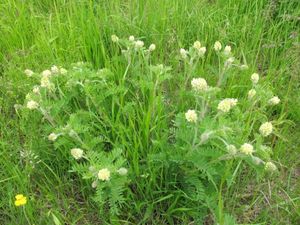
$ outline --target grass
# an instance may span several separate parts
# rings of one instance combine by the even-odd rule
[[[111,68],[115,74],[123,74],[124,68],[115,45],[110,40],[112,33],[122,37],[133,35],[144,40],[146,45],[155,43],[157,47],[152,60],[155,64],[164,62],[170,57],[169,66],[176,68],[178,49],[187,47],[197,39],[209,47],[217,40],[230,44],[236,57],[244,59],[249,66],[249,71],[258,71],[271,88],[282,100],[282,104],[277,113],[282,122],[278,140],[273,140],[274,158],[280,165],[278,176],[258,181],[254,172],[246,168],[239,170],[235,186],[226,191],[224,201],[226,210],[237,218],[240,224],[300,224],[300,216],[299,148],[300,98],[298,94],[300,78],[300,41],[299,36],[300,26],[300,3],[296,0],[254,0],[250,1],[232,0],[201,1],[197,0],[133,1],[90,1],[86,0],[76,1],[56,0],[30,1],[3,0],[0,4],[0,31],[0,83],[1,97],[0,170],[0,224],[105,224],[96,204],[91,199],[86,188],[86,183],[73,174],[67,172],[70,168],[70,162],[65,162],[59,166],[51,161],[57,153],[44,137],[38,119],[25,127],[14,109],[14,104],[23,104],[25,96],[32,88],[33,82],[24,77],[24,69],[29,68],[35,71],[41,71],[53,64],[67,66],[74,62],[81,61],[91,62],[95,69],[106,67]],[[165,190],[148,196],[144,195],[130,196],[133,201],[127,214],[121,222],[107,222],[106,224],[170,224],[174,216],[164,203],[170,199],[177,202],[176,197],[163,194]],[[117,118],[112,125],[115,129],[115,133],[132,140],[136,151],[131,161],[136,162],[139,154],[146,155],[148,150],[157,151],[147,141],[149,136],[147,132],[128,134],[128,127],[119,127],[119,122]],[[227,85],[237,89],[225,89],[224,93],[229,96],[241,93],[241,87],[249,78],[249,74],[242,72],[229,79]],[[40,149],[38,155],[38,170],[25,166],[20,159],[20,152],[25,149]],[[26,215],[14,206],[14,196],[18,193],[33,193],[30,198],[35,204],[26,204]],[[197,68],[197,72],[204,75],[207,80],[213,80],[210,75],[214,73],[214,69],[206,66],[217,63],[212,55],[208,54],[203,65]],[[187,103],[180,97],[175,107],[170,110],[170,117],[176,113],[186,110]],[[156,137],[163,137],[163,130],[169,125],[165,123],[157,123],[155,130]],[[157,183],[140,184],[139,188],[149,194]],[[171,83],[169,90],[170,98],[179,88],[181,84]],[[152,114],[149,105],[139,105],[141,113]],[[139,124],[145,131],[149,130],[149,121],[144,121]],[[156,119],[163,121],[164,111],[160,111]],[[138,164],[132,167],[138,175],[140,169]],[[151,215],[156,206],[161,214]],[[179,221],[188,221],[182,213]],[[164,187],[162,177],[160,186]]]

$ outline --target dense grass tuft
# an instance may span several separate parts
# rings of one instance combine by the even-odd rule
[[[261,0],[243,1],[233,0],[201,1],[197,0],[133,1],[79,1],[53,0],[34,1],[2,0],[0,4],[0,100],[1,104],[0,161],[0,224],[203,224],[300,224],[299,146],[300,98],[298,93],[300,78],[300,3],[296,0]],[[263,160],[274,162],[278,169],[273,175],[254,165],[250,159],[244,157],[221,161],[212,166],[208,164],[223,157],[225,148],[221,139],[232,142],[239,147],[245,142],[255,140],[257,150],[262,142],[272,148],[272,154],[257,155]],[[202,146],[202,154],[195,154],[194,123],[188,123],[185,118],[186,110],[196,108],[200,114],[202,105],[210,104],[207,116],[200,123],[198,132],[219,129],[215,140]],[[54,87],[51,91],[41,90],[41,98],[31,94],[34,86],[40,84],[41,72],[56,64],[68,70],[67,74],[51,78]],[[121,50],[128,46],[128,35],[132,35],[145,42],[145,50],[153,42],[157,48],[149,55],[142,51],[127,59]],[[232,47],[232,54],[235,58],[234,66],[220,79],[225,58],[214,51],[213,47],[216,40]],[[205,56],[192,64],[180,57],[179,48],[194,51],[191,46],[198,39],[207,49]],[[208,98],[199,99],[192,90],[190,83],[194,77],[204,77],[210,87],[218,86],[222,89],[212,89]],[[229,116],[220,116],[216,110],[220,99],[227,98],[239,98],[238,106],[232,109]],[[109,183],[99,182],[96,191],[91,185],[96,176],[91,167],[98,171],[104,167],[112,171]],[[270,120],[274,126],[273,134],[265,138],[259,137],[259,125]],[[70,153],[70,148],[81,147],[87,159],[75,160]],[[18,208],[14,204],[16,194],[24,194],[27,198],[27,205]],[[248,103],[247,92],[252,88],[257,89],[257,105]],[[30,99],[39,102],[44,111],[30,110],[25,107]],[[272,107],[267,106],[267,100],[274,95],[278,95],[282,101],[279,105]],[[250,77],[253,72],[260,73],[259,86],[251,85]],[[47,139],[51,132],[61,134],[54,143]],[[121,167],[128,168],[128,174],[122,176],[117,172]],[[36,72],[29,78],[23,73],[26,68]],[[119,43],[113,43],[110,37],[116,33],[120,39]],[[241,70],[240,65],[248,65],[248,70]],[[230,132],[218,128],[233,128]]]

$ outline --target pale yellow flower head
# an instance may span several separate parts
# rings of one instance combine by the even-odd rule
[[[38,94],[40,93],[40,87],[38,86],[34,86],[33,91],[32,89],[33,93]]]
[[[264,123],[260,126],[259,131],[261,134],[261,135],[265,137],[271,134],[273,130],[273,127],[271,122],[266,122]]]
[[[266,162],[265,165],[265,170],[269,172],[273,172],[277,170],[277,168],[275,164],[271,162]]]
[[[41,87],[42,87],[50,89],[51,87],[51,83],[49,77],[50,76],[43,75],[41,79]]]
[[[135,37],[131,35],[130,37],[129,35],[129,41],[133,42],[135,39]]]
[[[232,107],[236,106],[236,105],[238,101],[237,99],[230,98],[226,98],[219,102],[218,107],[217,106],[218,110],[219,110],[223,112],[228,112],[230,111]]]
[[[37,109],[39,106],[39,105],[36,101],[32,100],[31,100],[27,102],[27,108],[31,110]]]
[[[271,105],[276,105],[280,103],[280,100],[278,96],[276,96],[272,97],[271,99],[269,99],[268,103]]]
[[[231,46],[227,45],[226,45],[224,49],[224,55],[229,56],[231,53]]]
[[[202,78],[193,78],[191,82],[191,84],[192,88],[196,91],[205,91],[209,88],[208,87],[206,80]]]
[[[220,51],[222,48],[222,44],[218,41],[217,40],[214,44],[214,50],[216,51]]]
[[[108,181],[110,178],[110,171],[106,168],[99,170],[98,174],[98,178],[103,181]]]
[[[140,40],[137,40],[135,43],[135,48],[138,49],[142,48],[144,46],[144,42]]]
[[[57,139],[58,135],[54,133],[50,133],[52,134],[49,134],[48,139],[50,141],[55,141]]]
[[[187,51],[185,49],[181,48],[180,50],[180,54],[183,59],[186,59],[187,57]]]
[[[251,99],[256,95],[256,90],[254,89],[250,89],[252,90],[249,90],[248,94],[248,98]]]
[[[149,47],[149,51],[154,51],[156,49],[156,45],[155,44],[151,44]]]
[[[34,73],[32,70],[28,69],[27,69],[23,72],[29,77],[31,77]]]
[[[201,46],[200,40],[199,42],[198,40],[194,42],[193,47],[198,50],[200,50]]]
[[[185,113],[185,117],[188,122],[196,123],[194,122],[196,122],[198,117],[197,118],[197,114],[195,110],[189,110]]]
[[[257,73],[253,73],[251,76],[251,80],[253,84],[257,84],[259,80],[259,75]]]
[[[60,73],[62,74],[66,74],[68,71],[64,68],[60,68]]]
[[[116,43],[117,42],[119,41],[118,35],[117,37],[114,33],[112,36],[111,34],[111,38],[112,42]]]
[[[54,74],[58,74],[59,72],[59,68],[55,65],[54,64],[51,68],[51,73]]]
[[[71,149],[71,155],[77,160],[81,159],[83,157],[83,153],[84,153],[82,149],[78,148],[75,148]]]
[[[206,52],[206,47],[201,47],[198,52],[199,56],[203,56]]]
[[[97,180],[93,181],[91,186],[93,187],[91,188],[96,188],[98,184]]]
[[[244,143],[240,148],[240,151],[245,154],[247,155],[251,155],[254,151],[254,149],[252,145],[248,143]]]
[[[42,72],[42,76],[45,77],[51,76],[52,74],[50,70],[45,70]]]

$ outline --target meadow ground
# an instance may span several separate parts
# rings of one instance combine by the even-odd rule
[[[300,4],[299,0],[151,0],[139,1],[115,0],[111,1],[91,0],[68,1],[64,0],[1,0],[0,5],[0,103],[0,129],[0,224],[175,224],[201,224],[200,220],[196,223],[197,205],[187,205],[189,200],[184,198],[180,186],[173,185],[173,178],[162,169],[151,169],[149,173],[151,178],[149,183],[139,178],[142,170],[147,171],[147,150],[154,154],[165,142],[159,140],[167,140],[164,134],[176,114],[188,110],[190,102],[176,92],[184,85],[184,81],[177,78],[165,81],[162,92],[174,103],[178,100],[176,107],[161,107],[153,123],[152,118],[152,107],[160,101],[160,97],[140,99],[140,104],[135,105],[146,120],[131,120],[136,124],[126,126],[118,116],[107,122],[113,131],[109,134],[113,140],[118,135],[118,141],[128,150],[123,156],[128,158],[129,175],[133,181],[130,191],[125,191],[125,202],[118,215],[107,215],[106,210],[99,212],[99,205],[92,199],[93,191],[89,184],[74,173],[70,173],[72,161],[64,154],[59,146],[53,146],[43,132],[46,128],[41,125],[41,118],[37,115],[31,118],[28,124],[15,108],[16,104],[24,105],[24,99],[36,82],[24,74],[25,68],[40,72],[54,65],[59,65],[69,69],[74,62],[82,61],[90,63],[93,69],[109,68],[116,74],[124,73],[126,69],[111,38],[113,34],[128,38],[130,34],[143,40],[146,47],[155,42],[156,48],[151,59],[155,64],[163,63],[180,72],[180,67],[176,67],[180,48],[188,48],[196,39],[211,49],[216,40],[231,46],[235,57],[240,59],[249,67],[247,71],[235,74],[228,79],[226,87],[222,93],[236,98],[247,93],[249,87],[245,86],[252,72],[258,72],[262,81],[281,99],[280,106],[270,113],[279,120],[278,130],[270,142],[273,149],[272,157],[278,168],[276,175],[257,179],[256,171],[245,165],[237,172],[234,185],[226,188],[221,185],[219,190],[223,197],[218,203],[218,212],[214,214],[212,210],[207,210],[203,220],[205,224],[234,224],[233,220],[240,224],[300,224],[300,137]],[[213,55],[209,52],[205,58],[205,62],[195,70],[206,78],[209,84],[216,80],[209,75],[215,70],[203,64],[208,64],[213,66],[218,64]],[[15,195],[20,193],[26,195],[28,199],[27,204],[21,208],[14,205]],[[108,110],[113,113],[118,110],[117,104],[122,105],[122,97],[120,103],[114,98],[115,104]],[[223,218],[223,211],[231,215],[234,219]],[[138,127],[149,132],[140,132],[133,129]],[[157,138],[154,143],[149,141],[149,136]],[[177,76],[181,73],[172,70],[171,75]],[[172,95],[179,97],[172,100]]]

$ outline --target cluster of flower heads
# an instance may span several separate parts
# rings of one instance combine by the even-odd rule
[[[185,48],[181,48],[179,52],[180,52],[180,55],[182,59],[186,59],[190,56],[192,58],[196,56],[194,55],[201,57],[203,57],[205,55],[206,51],[207,50],[205,46],[202,46],[200,40],[199,42],[198,40],[194,42],[193,47],[188,50],[184,49]]]
[[[35,95],[39,95],[40,93],[40,89],[43,88],[51,90],[53,89],[54,85],[51,81],[51,78],[52,76],[61,75],[67,74],[68,71],[64,68],[62,67],[58,67],[55,65],[54,64],[51,68],[43,71],[40,74],[36,74],[36,73],[29,69],[25,69],[24,72],[27,77],[31,77],[35,75],[41,76],[40,77],[40,85],[33,86],[32,93],[28,93],[26,97],[27,101],[26,107],[31,110],[37,109],[41,106],[40,105],[36,100],[32,99],[32,94]]]
[[[238,100],[233,98],[228,98],[221,100],[219,103],[217,109],[218,107],[218,110],[225,113],[228,112],[237,104]]]
[[[134,36],[132,35],[128,37],[129,44],[126,45],[128,49],[127,50],[123,50],[124,53],[129,50],[130,47],[134,47],[132,48],[136,50],[144,49],[144,45],[145,45],[143,41],[141,40],[136,40]],[[116,35],[114,33],[111,37],[112,42],[117,43],[123,43],[123,40],[119,39],[120,38]],[[156,45],[152,43],[152,44],[149,45],[148,49],[145,51],[152,52],[156,49]]]
[[[96,188],[98,184],[99,181],[109,181],[111,177],[111,171],[107,168],[103,168],[97,171],[94,170],[96,169],[92,166],[89,168],[90,172],[91,172],[95,174],[96,180],[93,181],[92,186],[94,188]],[[126,168],[122,167],[117,170],[116,169],[116,173],[120,175],[121,176],[126,176],[128,172],[128,170]]]
[[[95,174],[96,180],[92,183],[92,187],[95,188],[97,187],[98,181],[108,181],[110,180],[112,171],[110,169],[106,168],[101,168],[100,170],[96,171],[95,172],[95,168],[91,166],[90,168],[90,172],[92,172]],[[72,148],[70,151],[70,153],[75,160],[79,160],[86,157],[83,150],[79,148]],[[127,175],[128,171],[126,168],[122,167],[115,171],[115,172],[121,176],[123,176]]]
[[[96,171],[95,170],[94,167],[90,167],[90,171],[94,173],[95,171],[95,174],[96,180],[92,183],[92,187],[94,188],[98,187],[97,186],[98,181],[109,181],[111,176],[111,172],[115,172],[120,175],[123,176],[127,175],[128,171],[126,168],[122,167],[115,171],[112,171],[108,168],[101,168],[100,170]],[[70,151],[71,156],[77,161],[86,158],[87,160],[87,156],[85,154],[84,150],[80,148],[72,148]],[[51,133],[48,137],[49,140],[51,141],[55,141],[60,134]],[[76,136],[75,131],[71,130],[69,133],[70,136]]]
[[[232,98],[225,98],[218,103],[217,110],[221,113],[229,113],[231,109],[235,107],[238,103],[238,99]],[[191,86],[194,91],[199,94],[209,91],[209,87],[206,80],[201,77],[191,79]],[[256,94],[255,86],[259,83],[260,78],[258,73],[254,73],[249,77],[253,85],[252,89],[248,91],[248,98],[249,100],[253,99]],[[230,66],[234,62],[235,58],[232,55],[231,50],[231,46],[226,45],[222,53],[226,58],[224,66],[225,68]],[[273,131],[273,126],[271,122],[266,122],[261,124],[259,128],[259,133],[264,137],[269,136]],[[186,120],[190,123],[198,123],[198,116],[197,111],[193,109],[189,109],[185,114]],[[240,146],[239,151],[243,154],[252,156],[255,150],[252,144],[248,143],[245,143]],[[198,55],[203,56],[206,51],[206,47],[201,47],[201,43],[197,40],[192,47],[198,51]],[[278,96],[274,96],[268,100],[268,104],[273,106],[279,104],[280,100]],[[227,147],[227,153],[234,155],[238,152],[237,148],[234,145],[230,144]],[[269,171],[275,171],[276,167],[274,163],[270,162],[265,162],[265,169]],[[187,51],[184,49],[180,49],[180,55],[182,59],[187,59],[188,55],[192,55],[191,51]],[[222,45],[219,41],[215,41],[213,48],[218,53],[222,51]],[[242,69],[246,69],[249,67],[247,65],[243,65],[239,67]],[[259,163],[264,162],[258,158],[253,156],[253,158],[259,159]]]
[[[252,99],[256,96],[257,92],[255,89],[255,88],[258,83],[260,78],[258,73],[254,73],[251,75],[251,79],[253,86],[253,88],[248,91],[248,99]],[[280,103],[280,98],[278,96],[274,96],[268,100],[268,104],[272,106],[274,106]]]
[[[88,170],[94,174],[95,174],[96,180],[95,179],[92,183],[92,187],[95,188],[98,186],[98,182],[101,181],[109,181],[111,177],[111,171],[107,168],[103,168],[97,171],[95,169],[92,165]],[[121,176],[126,176],[128,172],[128,170],[126,168],[122,167],[115,172]]]
[[[58,75],[63,75],[69,72],[65,69],[54,65],[50,69],[44,70],[40,75],[40,85],[34,86],[32,92],[37,95],[40,93],[40,88],[43,88],[51,90],[55,87],[51,80],[52,77]],[[181,48],[179,51],[181,59],[187,60],[191,63],[196,58],[203,57],[208,49],[202,45],[200,41],[195,41],[192,47],[188,50]],[[123,54],[133,49],[134,51],[143,50],[149,52],[153,52],[156,48],[156,44],[150,44],[148,48],[145,48],[144,42],[140,40],[136,40],[134,36],[130,36],[126,41],[127,50],[122,50]],[[221,54],[226,58],[224,66],[227,68],[231,66],[235,59],[232,55],[232,51],[231,46],[227,45],[223,48],[221,42],[217,41],[214,44],[213,48],[217,54]],[[127,175],[127,169],[122,167],[116,171],[112,171],[108,168],[102,168],[96,172],[97,180],[93,182],[92,186],[96,188],[98,180],[103,181],[109,181],[112,172],[116,172],[120,175]],[[209,91],[210,87],[205,79],[201,77],[191,79],[191,88],[197,93],[204,93]],[[234,98],[225,98],[218,103],[217,110],[221,113],[228,113],[237,105],[238,100]],[[266,122],[260,125],[259,131],[262,136],[265,137],[269,136],[273,131],[273,126],[271,122]],[[248,98],[251,99],[256,95],[255,87],[258,83],[260,78],[258,73],[253,73],[250,78],[254,87],[248,92]],[[191,123],[197,123],[198,119],[197,111],[193,109],[189,109],[185,114],[186,120]],[[252,155],[255,151],[253,146],[249,143],[244,143],[239,149],[241,153],[248,155]],[[74,157],[74,159],[79,160],[86,157],[83,150],[79,148],[72,148],[69,153]],[[30,98],[30,94],[26,97],[27,101],[27,108],[31,110],[38,109],[40,106],[38,102]],[[234,145],[231,144],[226,147],[229,154],[236,154],[238,150]],[[271,105],[276,105],[280,103],[280,100],[276,95],[267,101]],[[124,40],[115,35],[111,35],[111,41],[121,45]],[[54,142],[62,134],[50,133],[47,140]],[[276,170],[276,166],[271,162],[268,162],[264,164],[266,169],[272,171]],[[30,78],[36,74],[31,70],[27,69],[23,72]],[[248,65],[241,65],[240,69],[247,69]],[[20,198],[22,203],[27,199]],[[77,66],[81,66],[79,62]]]
[[[26,76],[31,77],[35,75],[40,76],[40,84],[33,87],[32,93],[27,94],[26,98],[27,100],[26,107],[30,110],[32,110],[40,108],[40,104],[35,100],[32,99],[32,94],[36,95],[40,95],[41,88],[45,88],[47,90],[53,90],[54,86],[53,82],[50,81],[53,76],[63,75],[68,73],[68,71],[62,67],[58,67],[54,65],[49,69],[45,70],[38,74],[27,68],[24,72]],[[111,176],[112,171],[108,168],[101,168],[96,174],[97,180],[93,182],[92,186],[96,188],[98,180],[103,181],[109,181]],[[76,160],[79,160],[83,158],[87,158],[84,152],[81,148],[72,148],[70,151],[71,156]],[[48,141],[55,142],[59,136],[63,136],[66,132],[58,133],[53,132],[48,135]],[[18,206],[26,204],[26,198],[22,195],[17,195],[15,204]],[[128,171],[126,168],[122,167],[114,172],[122,176],[126,175]],[[67,133],[71,137],[79,138],[78,134],[72,129]],[[141,41],[136,41],[134,44],[136,48],[142,48],[145,44]],[[77,62],[73,67],[73,69],[79,69],[83,66],[84,62]],[[117,43],[119,40],[118,36],[113,35],[112,40]],[[155,51],[155,45],[153,44],[149,46],[149,51]],[[133,42],[135,38],[132,36],[128,39]],[[64,130],[68,131],[68,128],[64,128]],[[19,108],[16,104],[16,109]],[[39,99],[38,97],[33,99]]]

